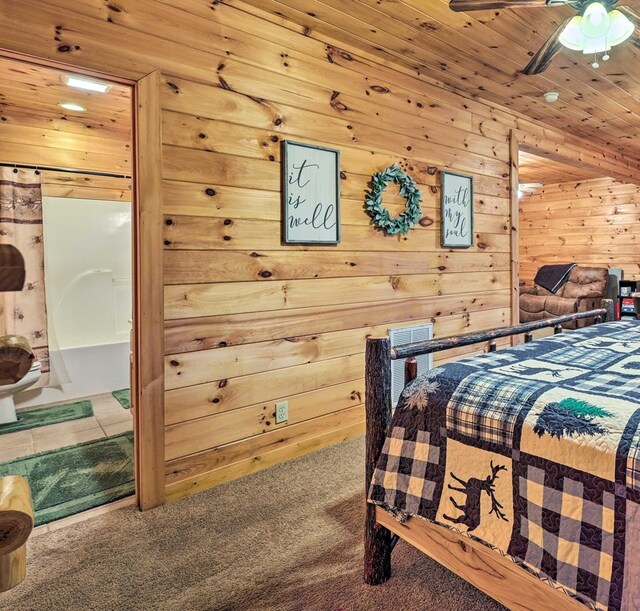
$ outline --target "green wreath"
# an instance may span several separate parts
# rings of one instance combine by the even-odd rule
[[[421,194],[414,180],[408,175],[404,173],[398,164],[393,164],[392,166],[372,176],[372,188],[365,196],[365,207],[367,212],[371,217],[375,225],[390,235],[406,235],[410,229],[422,218],[422,212],[420,204]],[[390,179],[399,186],[399,195],[407,200],[405,211],[393,219],[388,210],[382,206],[382,196]]]

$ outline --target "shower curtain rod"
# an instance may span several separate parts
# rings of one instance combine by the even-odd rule
[[[34,165],[3,163],[2,166],[23,169],[31,169],[45,171],[51,171],[98,176],[113,178],[131,178],[131,175],[85,170],[76,170],[72,169],[41,165]]]

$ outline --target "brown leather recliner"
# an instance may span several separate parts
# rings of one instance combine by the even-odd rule
[[[581,267],[577,266],[572,270],[566,283],[554,294],[538,285],[520,287],[520,294],[519,303],[521,323],[556,317],[574,313],[601,308],[601,300],[607,297],[608,270],[604,268]],[[593,323],[592,318],[563,325],[566,329],[587,326]]]

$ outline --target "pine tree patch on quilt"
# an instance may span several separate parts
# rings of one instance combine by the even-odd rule
[[[401,520],[416,515],[478,540],[591,608],[616,611],[640,609],[640,466],[640,320],[599,324],[501,351],[457,361],[431,371],[416,380],[403,392],[370,487],[369,502],[383,506]]]

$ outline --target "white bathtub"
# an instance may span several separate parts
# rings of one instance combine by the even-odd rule
[[[129,342],[115,343],[64,349],[60,350],[68,374],[71,381],[59,387],[51,387],[25,391],[15,396],[15,403],[18,410],[36,407],[52,403],[71,401],[81,398],[130,387],[130,377],[129,364],[130,346]]]

